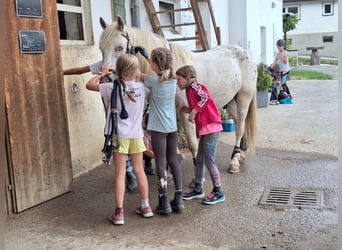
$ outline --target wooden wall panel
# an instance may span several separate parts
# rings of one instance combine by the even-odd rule
[[[5,93],[11,155],[10,160],[13,172],[15,200],[19,212],[71,190],[72,178],[72,171],[69,136],[65,101],[59,37],[59,31],[56,6],[56,1],[42,1],[43,7],[43,18],[25,18],[16,16],[15,0],[6,0],[7,32],[6,37],[9,48],[6,52],[5,65]],[[45,31],[47,53],[41,54],[20,54],[18,32],[25,29]]]

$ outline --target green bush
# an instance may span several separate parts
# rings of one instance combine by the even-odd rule
[[[264,64],[260,63],[257,68],[258,72],[257,81],[257,91],[268,91],[272,84],[272,78],[268,71],[268,70]]]

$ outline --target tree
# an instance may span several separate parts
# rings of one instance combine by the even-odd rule
[[[297,16],[298,18],[297,14],[289,13],[285,13],[287,14],[283,14],[283,25],[284,39],[286,44],[287,38],[287,32],[292,30],[296,29],[296,26],[298,22]]]

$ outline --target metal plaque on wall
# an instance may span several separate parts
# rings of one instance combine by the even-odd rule
[[[43,16],[42,8],[42,4],[41,0],[16,0],[16,8],[17,16],[24,17],[37,17],[42,18]]]
[[[33,54],[46,53],[46,41],[45,32],[41,30],[19,30],[19,32],[20,52],[23,54]]]

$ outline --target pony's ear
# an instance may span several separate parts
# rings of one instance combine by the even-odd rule
[[[123,19],[119,16],[117,16],[117,29],[123,32],[124,30],[124,23]]]
[[[104,29],[108,26],[104,19],[101,17],[100,18],[100,23],[102,28]]]

